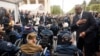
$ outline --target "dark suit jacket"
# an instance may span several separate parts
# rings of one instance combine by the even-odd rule
[[[46,16],[41,16],[40,17],[40,22],[44,22],[44,17],[45,17],[46,20]]]
[[[40,18],[40,22],[47,24],[48,20],[47,16],[42,16]],[[43,18],[45,17],[45,19]],[[44,21],[45,21],[45,22],[44,23]]]
[[[79,38],[79,34],[82,32],[86,32],[86,35],[84,39],[85,41],[85,43],[90,43],[95,39],[96,35],[95,31],[96,23],[96,22],[92,14],[88,12],[83,12],[82,19],[86,19],[88,21],[86,23],[79,26],[76,25],[76,23],[79,19],[77,15],[74,16],[73,21],[71,28],[72,31],[76,31],[77,33],[77,40]]]

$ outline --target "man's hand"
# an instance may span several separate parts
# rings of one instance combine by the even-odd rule
[[[86,33],[85,32],[81,32],[80,35],[80,37],[84,38],[86,35]]]
[[[78,26],[82,24],[86,23],[87,20],[85,19],[81,19],[76,22],[76,23]]]

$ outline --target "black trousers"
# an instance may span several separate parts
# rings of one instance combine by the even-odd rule
[[[85,43],[84,39],[83,38],[79,38],[78,42],[77,43],[77,47],[81,50],[83,51],[83,48],[84,46],[84,50],[85,56],[93,56],[95,53],[95,42],[93,41],[90,43]]]

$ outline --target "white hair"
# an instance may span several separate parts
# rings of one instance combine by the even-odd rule
[[[64,23],[63,26],[65,28],[69,26],[69,24],[68,23]]]

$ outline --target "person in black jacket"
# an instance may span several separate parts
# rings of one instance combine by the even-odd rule
[[[67,33],[63,34],[64,35],[60,38],[63,38],[59,40],[61,40],[63,44],[58,45],[55,52],[59,54],[56,56],[77,56],[78,53],[79,56],[83,56],[81,51],[74,45],[73,46],[72,41],[73,43],[71,33],[69,30]],[[77,51],[77,55],[76,53]]]
[[[96,49],[95,44],[96,38],[95,40],[96,36],[95,30],[96,24],[96,22],[92,14],[88,12],[83,11],[81,5],[76,5],[75,10],[76,14],[73,19],[73,24],[72,22],[71,29],[72,31],[76,31],[77,33],[77,47],[82,50],[83,50],[83,46],[84,46],[85,54],[85,56],[93,56],[95,52],[95,47]]]
[[[96,30],[97,32],[96,31],[97,35],[96,34],[97,37],[97,44],[96,42],[97,46],[96,44],[97,50],[98,51],[100,51],[99,47],[100,43],[100,12],[98,13],[96,13],[95,19],[96,17],[96,22],[98,26]]]
[[[1,7],[0,8],[0,25],[3,26],[4,22],[3,24],[4,18],[5,14],[6,16],[7,10],[5,8]]]
[[[5,41],[4,41],[2,37],[3,37],[4,31],[0,29],[0,56],[4,53],[6,52],[10,55],[8,56],[15,56],[15,55],[19,50],[20,49],[13,44],[9,42]]]
[[[47,17],[43,12],[42,16],[40,16],[40,21],[38,22],[45,24],[43,25],[47,25],[47,20],[48,22]]]
[[[25,26],[26,21],[25,20],[26,15],[25,14],[22,10],[20,14],[21,21],[23,26]]]
[[[51,30],[53,31],[55,37],[56,35],[57,37],[58,30],[59,32],[59,27],[56,21],[54,21],[51,26],[50,29]]]

